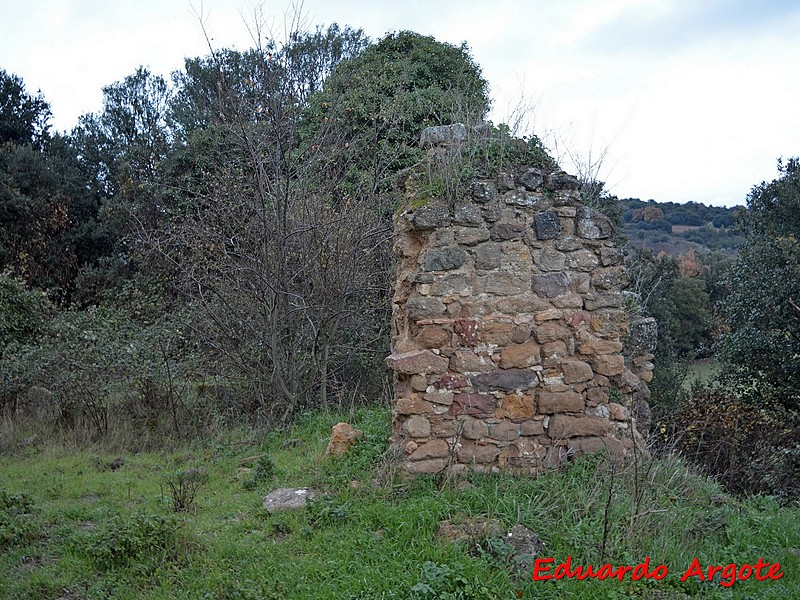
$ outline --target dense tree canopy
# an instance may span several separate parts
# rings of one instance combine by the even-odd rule
[[[724,313],[727,332],[722,339],[723,356],[732,379],[742,384],[742,391],[756,400],[772,399],[795,408],[800,407],[800,162],[794,158],[779,164],[781,176],[776,180],[756,186],[749,195],[747,212],[743,216],[743,227],[748,239],[741,248],[737,262],[728,279],[729,294],[726,300]]]

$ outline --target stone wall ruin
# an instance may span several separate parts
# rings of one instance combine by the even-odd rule
[[[631,323],[623,308],[623,290],[628,284],[621,250],[614,246],[612,223],[606,216],[582,204],[577,179],[562,172],[546,174],[530,166],[490,179],[473,180],[465,196],[450,204],[435,197],[401,213],[396,220],[395,248],[398,259],[394,300],[392,354],[386,361],[396,376],[392,436],[406,472],[419,473],[507,470],[530,473],[553,467],[570,457],[606,450],[624,457],[640,439],[641,420],[646,420],[647,381],[652,377],[652,318]],[[631,330],[636,330],[629,348],[623,352]]]

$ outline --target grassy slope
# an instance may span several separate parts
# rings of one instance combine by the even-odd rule
[[[151,453],[126,456],[124,466],[113,471],[108,466],[116,456],[51,449],[5,459],[0,467],[0,487],[6,488],[5,511],[0,512],[0,597],[15,598],[557,598],[747,598],[800,598],[800,509],[782,509],[769,499],[710,501],[720,491],[714,483],[689,472],[675,458],[649,462],[640,469],[613,473],[597,458],[577,462],[564,471],[536,478],[503,476],[470,478],[471,485],[423,477],[409,484],[394,476],[385,452],[390,419],[387,409],[374,408],[351,415],[351,421],[368,435],[347,459],[329,462],[322,458],[330,426],[345,416],[320,413],[306,415],[288,432],[249,444],[244,435],[168,454]],[[471,549],[434,540],[438,520],[487,515],[499,519],[507,528],[519,523],[539,533],[546,545],[540,556],[561,560],[570,554],[577,564],[601,563],[600,548],[606,530],[605,561],[633,565],[649,556],[652,564],[667,564],[671,573],[664,581],[530,581],[530,569],[517,578],[510,575],[502,544]],[[758,558],[781,563],[785,577],[775,582],[746,581],[728,589],[713,583],[677,580],[696,555],[703,564],[754,563]],[[169,473],[192,467],[204,467],[210,479],[198,494],[195,513],[172,517],[169,494],[163,485]],[[270,516],[260,506],[265,491],[278,486],[312,485],[326,494],[308,510]],[[264,452],[275,464],[274,479],[249,490],[237,473],[242,459]],[[9,495],[25,492],[32,499],[33,509]],[[304,440],[299,446],[280,448],[287,437]]]

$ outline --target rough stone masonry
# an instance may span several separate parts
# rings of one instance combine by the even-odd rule
[[[623,309],[623,290],[628,284],[622,253],[612,241],[613,225],[606,216],[581,204],[578,179],[561,172],[547,174],[529,166],[490,180],[473,180],[465,197],[451,204],[435,198],[397,216],[395,243],[398,262],[394,300],[392,354],[386,360],[396,376],[392,434],[406,472],[419,473],[508,470],[529,473],[556,466],[567,458],[604,450],[624,457],[641,439],[639,430],[646,427],[655,327],[653,319],[630,320]]]

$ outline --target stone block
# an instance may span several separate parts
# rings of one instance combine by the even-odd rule
[[[419,374],[442,373],[446,371],[449,365],[449,361],[445,358],[434,353],[429,350],[421,350],[397,354],[393,354],[386,358],[386,363],[389,368],[398,373],[411,374]]]
[[[520,424],[520,436],[536,436],[544,434],[543,420],[526,420]]]
[[[417,398],[400,398],[395,403],[395,411],[400,415],[417,415],[432,414],[434,411],[434,404]]]
[[[434,391],[425,393],[423,396],[424,400],[438,405],[449,406],[453,401],[453,392],[448,390],[434,390]]]
[[[493,321],[489,322],[483,322],[480,327],[479,337],[480,341],[489,344],[500,346],[504,346],[509,344],[515,327],[513,323]]]
[[[457,455],[459,462],[466,464],[485,464],[494,462],[500,452],[498,448],[495,444],[469,441],[463,441]]]
[[[618,265],[623,261],[624,257],[623,251],[615,247],[602,247],[600,251],[601,264],[604,266]]]
[[[560,339],[555,341],[546,343],[541,346],[541,355],[543,360],[546,361],[553,359],[562,359],[568,357],[570,354],[566,343]]]
[[[416,339],[419,344],[425,348],[439,348],[450,345],[451,333],[443,327],[436,325],[429,325],[421,327]]]
[[[524,226],[518,223],[497,223],[490,229],[490,239],[495,242],[519,239],[521,238],[524,231]]]
[[[515,189],[507,192],[503,196],[503,200],[507,205],[531,209],[544,209],[549,207],[550,203],[547,197],[542,193],[524,191]]]
[[[535,416],[535,404],[533,396],[527,395],[510,394],[505,396],[501,399],[500,404],[495,413],[496,418],[506,418],[514,420],[518,420],[529,419]]]
[[[495,397],[484,394],[474,393],[458,393],[453,395],[453,402],[449,408],[448,413],[453,416],[469,415],[472,416],[490,416],[494,415],[496,404]]]
[[[513,469],[526,468],[540,468],[547,453],[547,449],[534,439],[527,438],[520,438],[508,445],[498,456],[498,464],[501,468],[508,467]]]
[[[519,183],[527,190],[532,191],[536,191],[544,185],[544,175],[539,169],[533,168],[529,168],[518,179]]]
[[[441,248],[434,248],[427,250],[423,258],[422,267],[423,271],[441,271],[454,270],[459,268],[465,264],[468,258],[467,252],[463,249],[459,247],[445,247]]]
[[[577,209],[576,218],[576,232],[579,237],[594,240],[610,238],[613,234],[613,225],[607,216],[586,206],[582,206]]]
[[[489,430],[489,437],[502,442],[509,442],[518,438],[520,434],[520,429],[518,424],[508,420],[504,420],[496,424],[490,425]]]
[[[521,294],[527,291],[529,286],[529,281],[526,277],[500,271],[498,271],[478,278],[477,291],[502,296],[514,295]]]
[[[460,227],[455,230],[454,240],[456,243],[469,246],[473,246],[490,239],[490,234],[488,229],[484,226],[479,226],[477,227]]]
[[[561,235],[562,229],[560,218],[556,211],[543,211],[536,214],[533,220],[532,227],[535,232],[538,239],[542,240],[556,239]]]
[[[430,422],[425,417],[419,416],[413,416],[405,422],[404,427],[406,434],[413,438],[425,438],[429,436],[431,429]]]
[[[554,245],[557,250],[564,252],[569,252],[581,249],[584,247],[584,243],[581,239],[571,235],[566,235],[556,240]]]
[[[545,248],[535,253],[534,258],[534,263],[543,271],[563,271],[566,263],[566,257],[563,253],[551,248]]]
[[[599,257],[592,251],[588,249],[581,249],[572,252],[566,253],[566,266],[570,269],[581,271],[590,271],[598,267],[599,263]]]
[[[579,383],[593,380],[594,374],[591,367],[588,363],[581,361],[562,361],[561,366],[564,376],[564,383],[569,384]]]
[[[445,458],[449,456],[450,450],[446,441],[441,439],[436,439],[420,445],[418,447],[408,458],[412,461],[427,460],[439,458]]]
[[[501,266],[503,257],[500,245],[492,242],[487,242],[477,246],[475,250],[475,266],[477,269],[488,270],[496,269]]]
[[[600,374],[608,377],[622,374],[624,370],[624,357],[621,355],[596,355],[591,360],[594,371]]]
[[[482,439],[488,435],[488,424],[483,420],[470,417],[466,417],[463,422],[462,431],[462,436],[467,439],[474,440]]]
[[[452,371],[459,373],[478,373],[490,371],[496,367],[490,357],[477,355],[473,350],[456,350],[450,360],[450,366]]]
[[[502,369],[512,369],[530,367],[540,363],[541,362],[539,345],[531,341],[520,344],[515,344],[508,346],[501,351],[499,364]]]
[[[591,294],[586,296],[584,303],[586,310],[592,311],[603,308],[619,308],[622,304],[622,296],[621,292],[607,292],[600,294]]]
[[[552,273],[545,275],[534,275],[532,278],[531,288],[534,293],[542,297],[549,298],[553,298],[565,293],[568,289],[570,279],[567,273],[559,272],[561,273]]]
[[[537,372],[529,369],[507,369],[470,376],[470,381],[474,388],[482,392],[493,391],[506,391],[525,390],[536,386],[538,382]]]
[[[478,344],[478,323],[474,320],[461,319],[454,322],[453,328],[458,337],[459,344],[464,346],[473,347]]]
[[[611,340],[595,338],[590,338],[578,345],[578,353],[585,355],[592,355],[611,354],[622,351],[623,347],[622,343],[616,340]]]
[[[417,230],[425,230],[441,228],[450,226],[451,222],[450,213],[448,207],[433,204],[417,208],[409,218],[412,227]]]
[[[410,320],[417,321],[427,319],[433,319],[441,317],[446,312],[446,307],[440,298],[423,296],[416,296],[409,299],[406,303],[406,311]]]
[[[404,464],[405,470],[411,474],[433,474],[441,472],[447,467],[448,460],[444,458],[435,459],[414,461],[410,461]]]
[[[515,325],[511,337],[511,342],[515,343],[520,344],[528,340],[530,336],[530,329],[529,325],[525,323],[520,323],[522,324]]]
[[[585,402],[582,395],[570,390],[560,392],[554,392],[540,391],[538,394],[538,412],[545,414],[549,414],[567,412],[583,412],[585,406]]]
[[[551,416],[548,427],[548,435],[553,441],[564,440],[572,437],[591,436],[604,436],[610,431],[611,425],[609,420],[597,417],[583,415],[579,417],[561,414]]]
[[[471,203],[461,202],[455,203],[453,221],[455,224],[478,225],[483,221],[480,208]]]
[[[616,403],[609,403],[608,405],[609,415],[612,420],[621,421],[628,421],[630,417],[630,414],[627,408],[620,404]]]
[[[533,334],[538,342],[542,344],[558,340],[565,340],[571,336],[569,329],[553,321],[536,325],[534,328]]]
[[[469,187],[469,192],[473,201],[480,204],[485,204],[496,198],[498,194],[498,191],[494,183],[489,181],[473,181]]]

